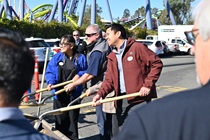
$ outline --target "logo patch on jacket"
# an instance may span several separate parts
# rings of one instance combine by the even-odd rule
[[[132,61],[133,60],[133,56],[129,56],[127,59],[128,61]]]

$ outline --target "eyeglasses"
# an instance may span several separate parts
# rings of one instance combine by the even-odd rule
[[[93,33],[91,34],[84,34],[88,37],[92,37],[94,35],[98,33]]]
[[[76,35],[72,35],[75,36],[79,36],[77,33]]]
[[[194,30],[184,32],[184,33],[189,44],[194,45],[195,43],[196,38],[199,34],[198,32],[195,36],[194,32],[200,30],[198,29],[192,29]]]
[[[69,45],[68,43],[59,43],[60,48],[61,47],[65,47]]]

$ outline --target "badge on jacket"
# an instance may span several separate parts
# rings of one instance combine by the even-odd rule
[[[132,55],[131,57],[130,55],[127,59],[128,61],[132,61],[133,59]]]
[[[59,62],[59,65],[62,66],[64,65],[64,62],[60,61],[62,62]]]

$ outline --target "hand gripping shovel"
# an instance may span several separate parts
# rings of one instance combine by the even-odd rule
[[[46,112],[39,116],[39,120],[35,123],[34,128],[37,129],[38,129],[40,125],[43,118],[47,115],[59,115],[67,111],[68,111],[76,109],[85,107],[90,106],[94,104],[93,102],[87,102],[89,103],[78,104],[80,105],[69,106],[53,110],[49,111]],[[105,103],[114,101],[123,99],[133,97],[139,96],[139,92],[131,94],[115,97],[111,98],[107,98],[99,101],[101,103]],[[83,95],[85,98],[84,94]]]
[[[32,93],[30,93],[26,95],[22,96],[22,100],[23,99],[28,96],[34,95],[40,92],[43,92],[48,90],[48,88],[45,88],[38,90]],[[68,81],[54,85],[51,87],[52,89],[62,86],[66,85],[70,83],[73,83],[73,80],[69,80],[71,81]]]

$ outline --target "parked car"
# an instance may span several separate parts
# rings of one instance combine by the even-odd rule
[[[44,39],[46,43],[48,43],[49,44],[51,48],[51,52],[53,52],[53,55],[59,52],[60,52],[60,46],[59,48],[60,39],[56,38],[57,39]]]
[[[30,43],[30,49],[34,54],[36,57],[37,55],[38,65],[40,68],[43,68],[45,60],[46,53],[46,49],[49,48],[50,50],[50,46],[43,40],[45,39],[40,38],[36,38],[30,37],[32,38],[26,38],[25,40]],[[49,60],[49,55],[47,56],[48,58],[47,60]]]
[[[158,40],[158,36],[156,35],[147,35],[146,38],[146,40]]]
[[[172,53],[176,53],[180,52],[179,48],[179,44],[175,43],[166,43],[168,46],[169,52]]]
[[[170,42],[173,43],[178,43],[179,44],[179,48],[180,52],[182,52],[188,54],[192,54],[190,52],[190,48],[193,46],[189,44],[186,39],[183,39],[177,38],[175,39],[171,39]]]
[[[163,45],[161,41],[157,40],[136,40],[136,41],[144,44],[148,46],[148,48],[152,50],[156,55],[159,55],[164,54],[163,47]]]

